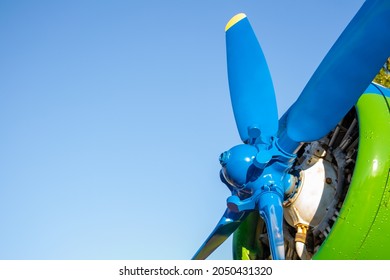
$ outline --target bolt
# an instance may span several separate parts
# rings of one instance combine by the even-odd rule
[[[226,166],[229,156],[229,152],[226,151],[226,152],[221,153],[220,157],[219,158],[220,163],[223,167]]]

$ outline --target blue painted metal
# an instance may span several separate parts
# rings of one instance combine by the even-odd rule
[[[283,200],[283,196],[278,192],[273,191],[270,187],[268,191],[263,191],[259,197],[259,212],[266,224],[271,253],[272,259],[275,260],[284,260],[285,258],[284,242],[283,227],[283,208],[282,204]]]
[[[228,209],[235,212],[252,211],[258,210],[266,224],[268,233],[271,252],[273,259],[284,259],[283,218],[283,209],[282,204],[285,192],[290,189],[294,181],[290,179],[293,175],[289,174],[288,171],[291,167],[295,158],[295,155],[287,153],[280,149],[277,143],[277,139],[273,138],[270,145],[260,144],[244,144],[236,146],[224,153],[224,156],[221,162],[223,175],[227,182],[231,185],[232,195],[227,200]]]
[[[272,138],[270,145],[262,144],[244,144],[238,145],[221,154],[220,161],[222,167],[221,178],[222,182],[226,184],[233,194],[227,200],[227,210],[213,231],[200,248],[192,259],[200,259],[205,258],[211,253],[238,228],[239,224],[244,220],[251,211],[259,211],[261,217],[265,220],[269,234],[271,252],[274,259],[284,259],[283,218],[283,211],[282,202],[284,199],[284,193],[289,190],[294,182],[288,172],[292,165],[296,156],[285,152],[278,146],[276,138]]]
[[[223,215],[217,225],[213,231],[191,259],[195,260],[199,260],[207,258],[213,251],[217,248],[238,228],[241,222],[245,220],[249,213],[245,211],[239,213],[229,210],[231,209],[227,209]]]
[[[283,233],[282,229],[283,219],[283,213],[282,202],[284,198],[284,177],[287,169],[291,168],[291,160],[295,155],[287,155],[279,147],[274,137],[278,129],[278,121],[276,100],[272,81],[265,58],[251,25],[245,15],[241,14],[232,19],[228,24],[226,32],[227,60],[230,94],[237,127],[242,141],[247,144],[236,146],[221,155],[220,160],[224,177],[230,186],[233,195],[227,199],[228,210],[238,212],[258,210],[265,221],[269,230],[270,246],[274,259],[284,259]],[[280,171],[280,166],[286,167]]]
[[[232,192],[232,196],[227,199],[227,206],[232,212],[239,213],[246,213],[252,211],[258,210],[262,218],[265,220],[269,234],[271,253],[274,259],[284,259],[283,218],[283,212],[282,203],[286,190],[290,189],[292,183],[291,176],[287,171],[290,169],[295,158],[295,155],[286,153],[279,147],[275,138],[272,138],[271,145],[261,144],[242,144],[234,147],[228,151],[223,153],[220,159],[224,181]]]
[[[390,54],[390,35],[382,33],[390,28],[390,1],[378,0],[366,1],[338,39],[321,63],[307,84],[297,101],[292,105],[287,117],[287,132],[285,136],[296,142],[308,142],[319,139],[331,131],[352,107],[373,79]],[[287,143],[287,139],[281,141]]]
[[[242,141],[245,142],[249,140],[248,127],[258,127],[260,130],[265,140],[272,136],[276,133],[278,126],[278,116],[276,102],[273,85],[267,64],[261,48],[253,30],[247,18],[245,17],[226,31],[227,64],[229,81],[230,95],[237,127]]]

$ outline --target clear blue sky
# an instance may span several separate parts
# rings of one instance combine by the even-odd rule
[[[321,1],[202,0],[82,1],[36,1],[0,0],[0,259],[190,259],[211,231],[224,211],[229,191],[219,180],[219,154],[240,142],[235,126],[229,98],[226,68],[224,27],[228,20],[238,12],[245,12],[251,22],[265,53],[274,83],[280,115],[293,103],[326,53],[364,1],[325,0]],[[210,259],[231,259],[231,238],[212,255]]]

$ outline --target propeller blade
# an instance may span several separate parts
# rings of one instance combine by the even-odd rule
[[[237,127],[242,141],[247,142],[250,138],[248,132],[248,128],[254,127],[259,129],[264,140],[276,134],[278,126],[278,114],[274,90],[269,70],[264,55],[253,30],[245,14],[241,13],[233,17],[227,24],[225,29],[226,35],[227,63],[229,84],[232,106]]]
[[[390,36],[385,32],[390,29],[390,1],[374,0],[367,0],[349,24],[325,57],[309,81],[298,99],[292,106],[287,117],[287,136],[294,142],[308,142],[319,139],[331,131],[352,107],[373,79],[390,54]]]
[[[249,211],[236,212],[226,209],[226,210],[222,217],[215,228],[193,257],[192,260],[201,260],[205,259],[225,241],[239,226],[241,222],[245,220],[249,213]]]
[[[266,224],[271,254],[273,260],[284,260],[285,258],[284,244],[283,227],[283,210],[282,201],[280,197],[277,193],[270,191],[266,191],[260,196],[259,203],[259,212]]]

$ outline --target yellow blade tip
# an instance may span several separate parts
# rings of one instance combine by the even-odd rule
[[[225,28],[225,32],[234,25],[243,19],[246,18],[246,14],[242,13],[240,13],[236,15],[230,19]]]

